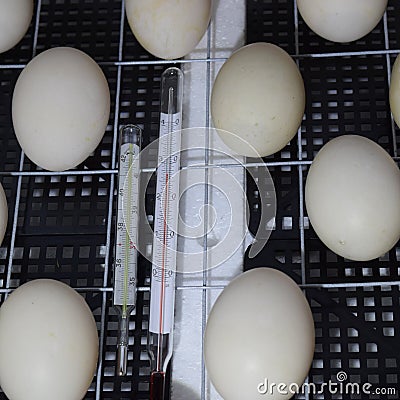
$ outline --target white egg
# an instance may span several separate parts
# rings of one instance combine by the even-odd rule
[[[398,126],[400,126],[400,58],[398,55],[393,66],[390,84],[389,95],[389,99],[391,111],[393,115],[395,121]]]
[[[207,29],[211,15],[211,0],[187,0],[183,1],[179,0],[125,0],[127,17],[131,30],[140,44],[150,53],[157,57],[164,59],[174,59],[182,57],[188,54],[197,46]]]
[[[257,268],[244,273],[232,281],[223,291],[215,303],[208,318],[204,339],[204,348],[205,362],[210,379],[221,396],[226,400],[235,400],[290,399],[292,394],[284,395],[276,391],[271,394],[266,387],[266,382],[285,385],[288,392],[290,384],[296,384],[301,386],[309,370],[313,357],[315,336],[312,313],[305,297],[295,282],[282,272],[269,268]]]
[[[25,35],[29,27],[32,18],[33,10],[33,0],[0,0],[0,54],[14,47]]]
[[[380,21],[386,9],[388,0],[335,0],[331,1],[327,0],[297,0],[297,6],[302,17],[311,30],[320,36],[328,40],[335,42],[351,42],[359,39],[371,32]]]
[[[302,78],[297,66],[290,56],[282,49],[270,43],[256,43],[243,47],[235,52],[224,64],[220,70],[213,85],[211,101],[211,110],[213,122],[225,144],[239,154],[246,156],[268,156],[282,149],[296,134],[303,117],[305,105],[305,92]]]
[[[376,258],[387,252],[396,244],[400,237],[400,172],[398,167],[386,151],[374,142],[364,137],[353,135],[346,135],[334,139],[324,145],[315,158],[308,172],[305,189],[305,201],[309,219],[316,233],[325,245],[337,254],[348,259],[364,261]]]
[[[6,196],[2,185],[0,183],[0,246],[2,242],[3,241],[7,226],[8,218],[8,208]]]
[[[96,325],[91,311],[82,296],[68,286],[60,282],[46,279],[38,279],[22,285],[12,293],[2,305],[0,309],[0,386],[10,400],[79,400],[83,398],[92,381],[98,357],[98,337]]]
[[[19,76],[15,86],[12,102],[12,116],[16,137],[23,150],[30,159],[42,168],[53,171],[60,171],[72,168],[84,161],[96,148],[102,139],[108,122],[110,110],[110,95],[107,81],[102,71],[95,61],[80,50],[66,47],[58,47],[43,52],[30,61]]]

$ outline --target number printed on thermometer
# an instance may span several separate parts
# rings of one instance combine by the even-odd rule
[[[139,146],[131,143],[126,143],[121,145],[121,153],[119,162],[118,193],[117,226],[114,279],[114,305],[131,305],[135,304],[136,288],[137,247],[137,230],[139,221],[138,214],[139,182]]]

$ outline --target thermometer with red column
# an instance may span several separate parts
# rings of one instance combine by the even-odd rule
[[[148,349],[151,362],[150,391],[150,400],[163,400],[165,393],[165,376],[169,362],[172,356],[175,295],[175,284],[178,218],[179,206],[179,178],[181,138],[183,73],[180,69],[172,67],[165,70],[161,78],[161,104],[157,175],[154,232],[151,281]]]

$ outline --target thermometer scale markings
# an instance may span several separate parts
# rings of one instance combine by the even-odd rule
[[[136,305],[136,289],[138,229],[139,221],[139,187],[140,165],[139,157],[142,134],[141,128],[135,125],[126,125],[121,128],[120,133],[119,162],[118,166],[116,234],[115,245],[114,281],[113,304],[118,313],[119,321],[117,344],[117,372],[119,376],[125,376],[127,372],[129,337],[129,318]]]
[[[155,240],[153,246],[153,257],[151,301],[150,308],[150,331],[163,334],[171,332],[173,321],[174,294],[175,286],[175,271],[177,238],[178,202],[180,157],[179,153],[180,147],[181,113],[169,114],[161,112],[160,125],[159,164],[157,175],[156,211],[155,228]]]
[[[123,307],[123,314],[126,314],[128,305],[134,305],[135,303],[137,256],[137,252],[136,248],[137,244],[138,212],[138,198],[139,194],[138,187],[139,163],[138,156],[140,150],[138,145],[131,143],[121,144],[118,183],[117,235],[115,255],[114,298],[114,305],[118,305]],[[124,208],[127,212],[124,216]]]
[[[183,73],[179,68],[171,67],[165,70],[161,77],[161,105],[158,150],[158,161],[155,203],[152,267],[150,294],[150,310],[147,348],[151,363],[150,386],[150,400],[165,400],[165,376],[173,351],[173,334],[175,291],[175,283],[177,248],[177,235],[179,204],[179,182],[180,162]]]

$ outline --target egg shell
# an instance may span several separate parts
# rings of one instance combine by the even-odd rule
[[[209,377],[220,395],[226,400],[290,399],[292,394],[285,395],[278,393],[262,393],[262,385],[267,378],[269,383],[284,384],[288,387],[292,383],[302,384],[310,367],[313,357],[315,337],[313,319],[307,300],[295,282],[282,272],[269,268],[256,268],[242,274],[229,283],[217,299],[209,315],[204,337],[204,356]]]
[[[320,36],[328,40],[335,42],[349,42],[357,40],[368,34],[374,29],[381,19],[387,7],[388,0],[335,0],[331,1],[323,0],[297,0],[298,9],[302,17],[311,30]]]
[[[126,13],[129,25],[138,42],[150,53],[157,57],[164,59],[174,59],[183,57],[192,51],[197,45],[206,32],[211,16],[211,0],[126,0],[125,4],[126,8]]]
[[[0,246],[2,242],[3,241],[7,226],[8,220],[8,208],[6,196],[2,185],[0,183]]]
[[[45,279],[39,279],[24,284],[14,291],[0,307],[0,385],[9,400],[79,400],[83,398],[92,381],[98,357],[98,337],[96,325],[90,309],[83,298],[74,290],[61,282]]]
[[[74,48],[64,47],[59,47],[44,51],[29,62],[20,75],[15,86],[12,102],[12,118],[15,132],[18,142],[28,157],[40,167],[52,171],[61,171],[73,168],[85,160],[96,148],[104,135],[108,122],[110,110],[110,94],[107,81],[102,71],[95,61],[83,52]]]
[[[390,84],[389,95],[389,99],[391,111],[393,115],[395,121],[398,126],[400,126],[400,59],[399,55],[398,55],[393,66],[392,71]]]
[[[240,155],[256,157],[270,155],[285,147],[296,134],[301,123],[305,107],[305,93],[303,81],[298,67],[289,55],[283,50],[277,46],[269,43],[255,43],[243,47],[238,50],[224,63],[217,76],[213,86],[211,100],[211,112],[214,125],[225,144]]]
[[[0,0],[0,53],[5,52],[17,45],[24,36],[29,28],[33,12],[33,0]]]
[[[341,256],[351,260],[366,261],[379,257],[388,251],[396,244],[400,237],[400,172],[398,167],[386,151],[376,143],[364,137],[356,135],[345,135],[333,139],[323,146],[315,158],[308,172],[305,189],[305,203],[310,221],[315,231],[324,244],[334,252]]]

